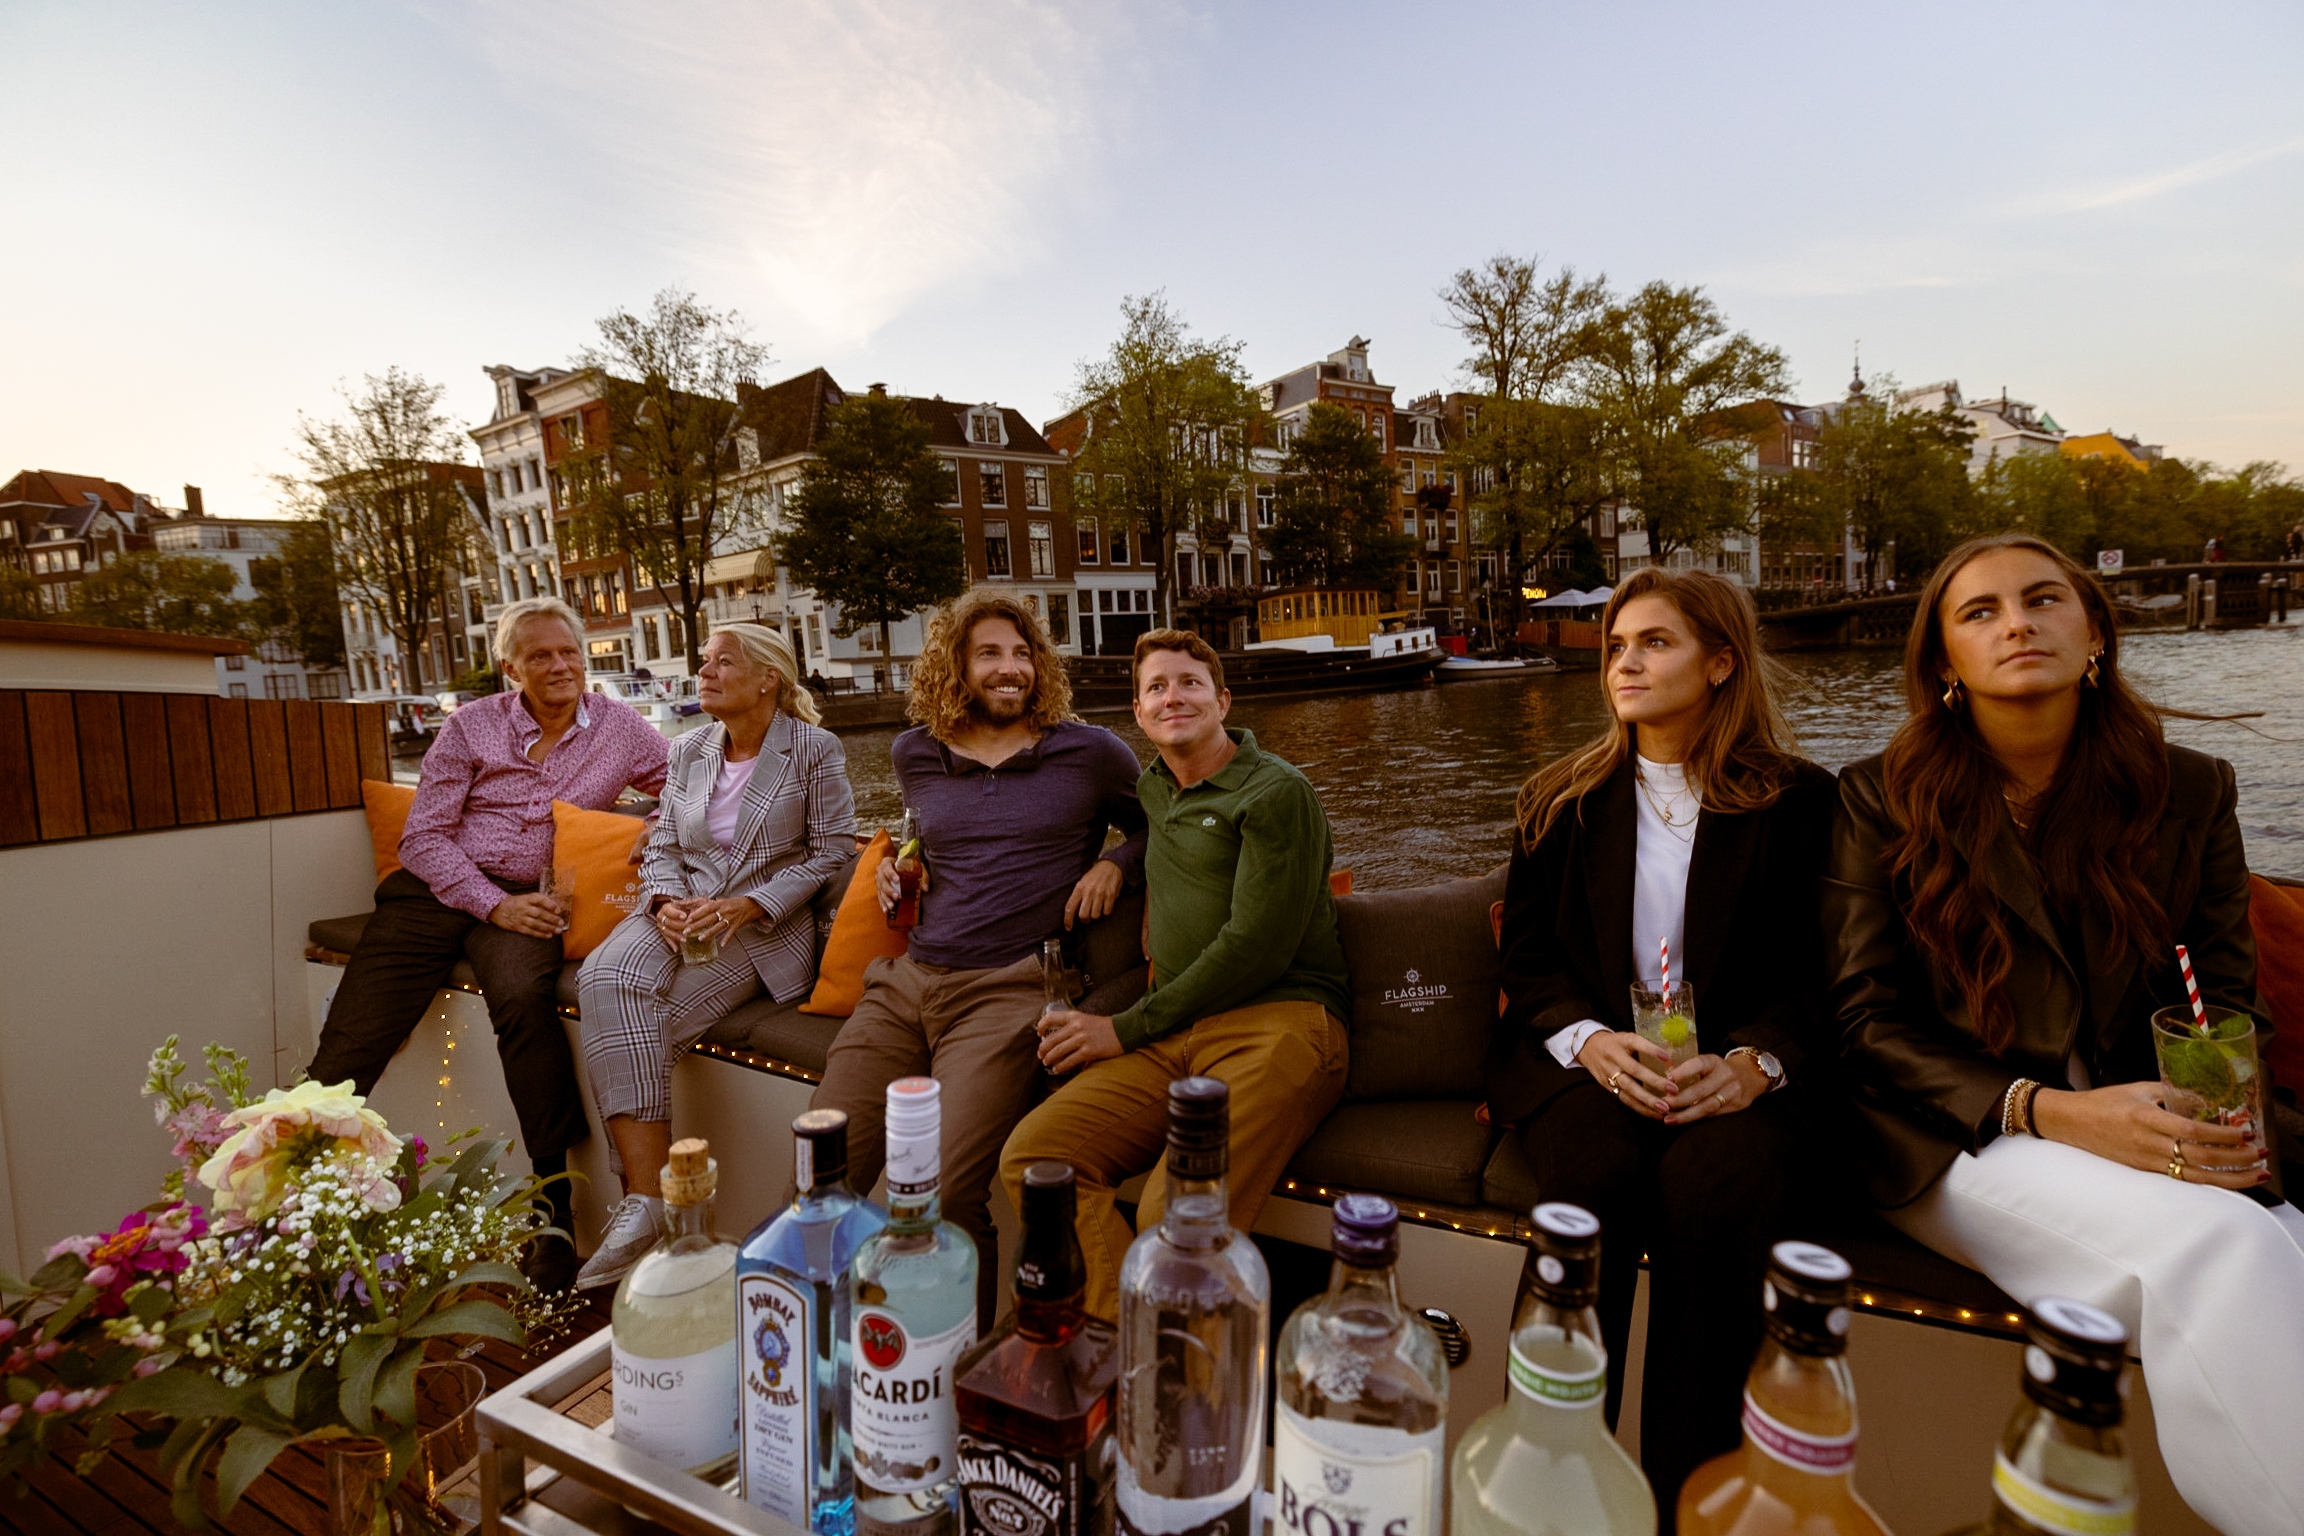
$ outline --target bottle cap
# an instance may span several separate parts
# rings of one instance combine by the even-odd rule
[[[1398,1210],[1392,1201],[1379,1195],[1353,1193],[1339,1197],[1332,1208],[1332,1249],[1336,1260],[1364,1268],[1388,1267],[1396,1262],[1398,1250]]]
[[[716,1187],[717,1165],[709,1156],[708,1143],[702,1139],[691,1138],[672,1143],[668,1161],[659,1179],[661,1196],[667,1205],[692,1206],[709,1199]]]
[[[1841,1354],[1845,1349],[1850,1318],[1848,1306],[1852,1269],[1841,1255],[1815,1244],[1787,1240],[1772,1247],[1763,1292],[1764,1321],[1771,1336],[1793,1352],[1814,1356]]]
[[[933,1193],[940,1179],[940,1084],[932,1078],[915,1076],[897,1079],[886,1089],[885,1135],[887,1179],[891,1198],[911,1198]]]
[[[839,1183],[846,1177],[848,1116],[844,1111],[828,1108],[809,1110],[798,1116],[793,1123],[795,1142],[795,1188],[803,1194]]]
[[[2127,1355],[2128,1331],[2118,1319],[2097,1308],[2065,1298],[2047,1297],[2034,1301],[2027,1323],[2024,1390],[2034,1401],[2060,1416],[2100,1428],[2119,1424],[2124,1414],[2119,1387]]]
[[[1228,1169],[1229,1087],[1220,1080],[1197,1076],[1175,1080],[1169,1085],[1168,1172],[1170,1178],[1208,1180],[1224,1178]]]
[[[1582,1207],[1563,1202],[1548,1202],[1535,1207],[1532,1213],[1533,1236],[1526,1271],[1527,1280],[1548,1305],[1572,1311],[1593,1305],[1597,1302],[1600,1222]]]

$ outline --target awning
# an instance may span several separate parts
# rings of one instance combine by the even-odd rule
[[[773,586],[776,565],[768,548],[758,548],[718,556],[707,562],[702,579],[707,587],[747,581]]]

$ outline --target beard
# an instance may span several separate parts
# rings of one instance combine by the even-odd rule
[[[1025,716],[1033,706],[1033,690],[1028,684],[1023,692],[1012,697],[991,692],[989,687],[970,690],[968,712],[974,719],[990,725],[1008,725]]]

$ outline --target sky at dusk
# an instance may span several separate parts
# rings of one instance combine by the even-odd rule
[[[486,418],[486,365],[564,363],[593,337],[596,317],[675,284],[743,315],[774,356],[763,381],[824,365],[845,385],[1002,402],[1043,421],[1063,408],[1079,362],[1109,343],[1122,296],[1161,288],[1201,333],[1237,338],[1258,381],[1369,336],[1376,375],[1409,396],[1463,381],[1435,289],[1455,270],[1506,250],[1632,285],[1658,278],[1706,287],[1736,326],[1786,350],[1805,400],[1839,395],[1859,341],[1866,371],[2035,401],[2073,432],[2113,428],[2219,464],[2304,458],[2304,8],[2291,4],[1746,7],[1675,5],[1036,4],[1028,0],[558,0],[553,4],[95,4],[0,3],[0,189],[10,213],[0,270],[0,477],[31,466],[103,475],[176,504],[191,481],[220,515],[272,512],[299,412],[331,413],[338,381],[397,364],[444,383],[461,419]]]

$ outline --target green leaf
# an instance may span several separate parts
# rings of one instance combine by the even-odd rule
[[[414,1385],[417,1368],[424,1362],[425,1347],[418,1343],[409,1345],[398,1351],[379,1375],[373,1398],[374,1410],[397,1424],[413,1429],[418,1421]]]
[[[218,1466],[219,1513],[228,1517],[245,1490],[296,1437],[251,1425],[244,1425],[230,1437]]]
[[[293,1418],[297,1396],[297,1388],[301,1378],[316,1357],[308,1357],[305,1361],[290,1370],[264,1378],[260,1384],[264,1399],[274,1412],[285,1418]]]
[[[198,1432],[176,1469],[171,1507],[177,1521],[190,1529],[206,1531],[213,1528],[200,1502],[200,1474],[217,1442],[231,1426],[228,1421],[217,1421],[206,1426]]]
[[[181,1366],[125,1383],[107,1404],[116,1412],[152,1412],[183,1421],[192,1421],[238,1417],[250,1408],[247,1389],[233,1389],[201,1370]]]
[[[18,1278],[8,1271],[0,1270],[0,1295],[15,1294],[32,1294],[35,1288],[25,1281]]]
[[[338,1395],[339,1409],[350,1426],[364,1434],[372,1431],[371,1409],[377,1373],[390,1353],[395,1341],[390,1335],[363,1333],[352,1340],[340,1357],[341,1379]]]
[[[339,1395],[339,1384],[334,1368],[322,1362],[313,1364],[301,1380],[291,1420],[295,1426],[304,1427],[327,1423]]]
[[[172,1422],[157,1450],[156,1460],[159,1470],[174,1480],[182,1462],[208,1426],[204,1420],[186,1419]]]
[[[87,1272],[86,1262],[75,1254],[65,1253],[46,1263],[31,1276],[30,1289],[37,1291],[58,1291],[81,1279]]]
[[[4,1378],[9,1397],[14,1401],[21,1403],[28,1403],[39,1394],[41,1387],[30,1377],[23,1374],[13,1374]]]
[[[470,1334],[479,1334],[519,1346],[525,1342],[525,1332],[501,1304],[488,1300],[468,1299],[444,1308],[403,1329],[404,1337],[421,1338]]]
[[[448,1287],[488,1284],[506,1284],[517,1290],[528,1290],[532,1282],[514,1265],[498,1261],[484,1261],[470,1266],[447,1280]]]
[[[92,1287],[81,1285],[63,1305],[42,1321],[42,1334],[51,1339],[61,1337],[97,1298],[98,1292]]]
[[[418,1435],[412,1430],[389,1429],[381,1436],[391,1452],[388,1473],[388,1486],[396,1487],[414,1462],[419,1446]]]
[[[140,1322],[150,1325],[166,1313],[174,1298],[170,1292],[155,1286],[139,1292],[129,1303],[130,1311]]]

